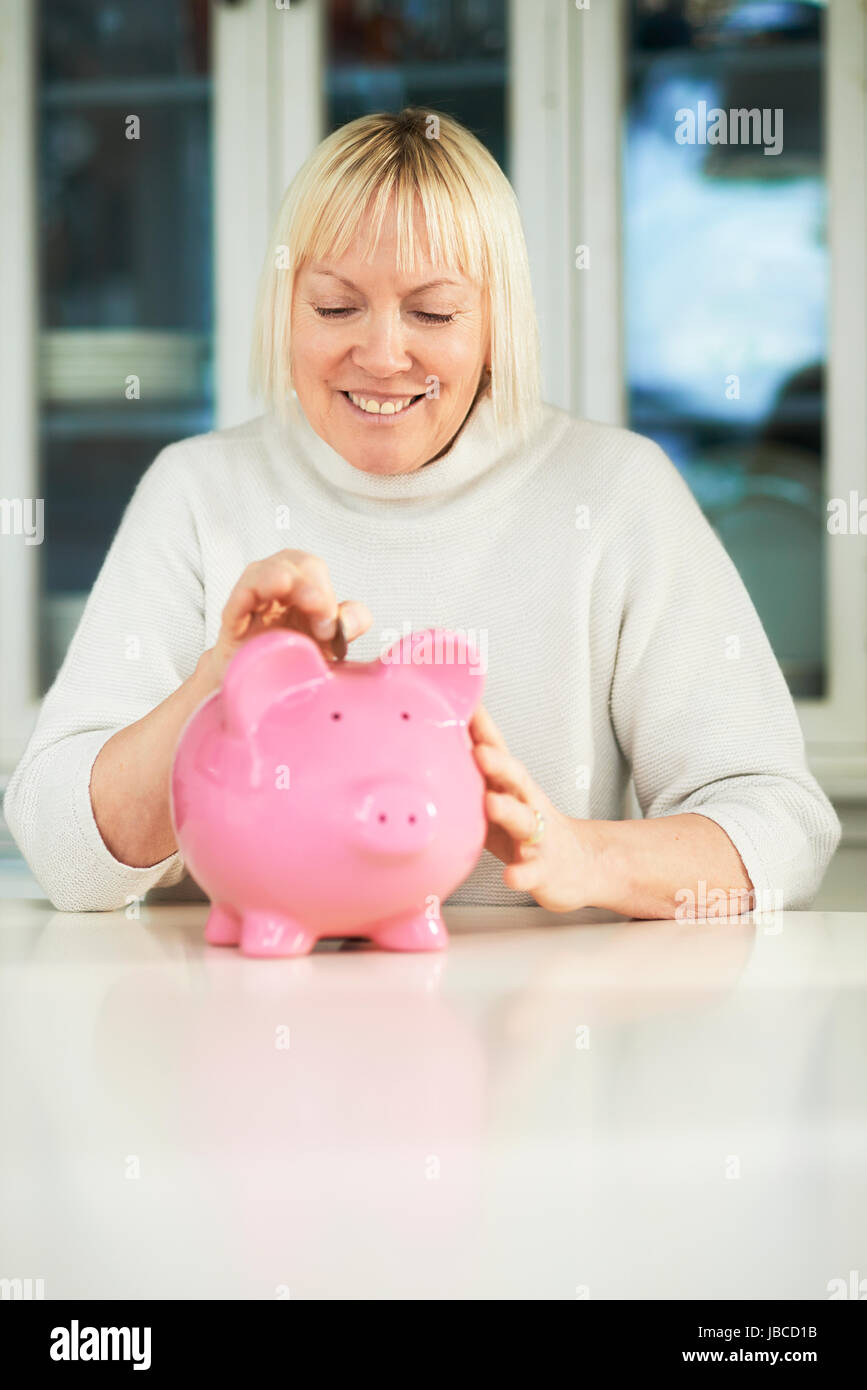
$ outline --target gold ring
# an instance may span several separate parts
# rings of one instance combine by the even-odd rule
[[[531,837],[528,838],[523,841],[524,845],[531,846],[537,844],[541,839],[545,829],[545,820],[540,810],[534,808],[534,812],[536,819],[536,828]]]

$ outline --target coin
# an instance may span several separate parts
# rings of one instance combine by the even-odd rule
[[[335,634],[331,642],[331,649],[334,656],[337,661],[341,661],[345,658],[347,650],[347,642],[340,617],[338,614]]]

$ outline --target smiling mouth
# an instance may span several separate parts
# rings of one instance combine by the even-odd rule
[[[409,398],[409,404],[404,405],[399,409],[395,409],[396,401],[383,402],[379,403],[368,401],[368,406],[378,405],[379,409],[363,408],[354,402],[347,391],[339,392],[355,415],[361,419],[378,424],[395,424],[414,410],[420,401],[424,399],[425,393]],[[396,400],[407,400],[405,396]]]

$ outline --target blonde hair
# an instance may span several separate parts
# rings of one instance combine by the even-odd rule
[[[259,282],[250,365],[250,387],[285,421],[292,392],[290,336],[292,298],[297,270],[309,260],[340,257],[352,242],[369,207],[373,212],[365,259],[375,248],[389,200],[395,194],[398,270],[412,274],[418,261],[412,226],[418,200],[423,211],[431,258],[438,265],[457,269],[483,288],[490,332],[490,392],[497,435],[515,431],[525,439],[538,422],[541,402],[539,340],[526,247],[515,193],[493,156],[473,134],[445,113],[407,107],[399,113],[375,113],[352,121],[325,138],[297,173],[283,197]]]

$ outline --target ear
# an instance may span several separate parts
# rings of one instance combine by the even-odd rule
[[[395,679],[404,669],[420,674],[428,684],[442,694],[462,720],[468,721],[480,702],[484,687],[484,674],[479,656],[473,644],[462,634],[439,628],[417,631],[397,641],[380,658],[387,678]]]
[[[306,635],[283,628],[260,634],[246,642],[235,655],[227,668],[222,687],[222,698],[227,730],[233,736],[244,737],[255,731],[265,713],[278,702],[294,695],[301,699],[311,698],[331,674],[318,646]]]

